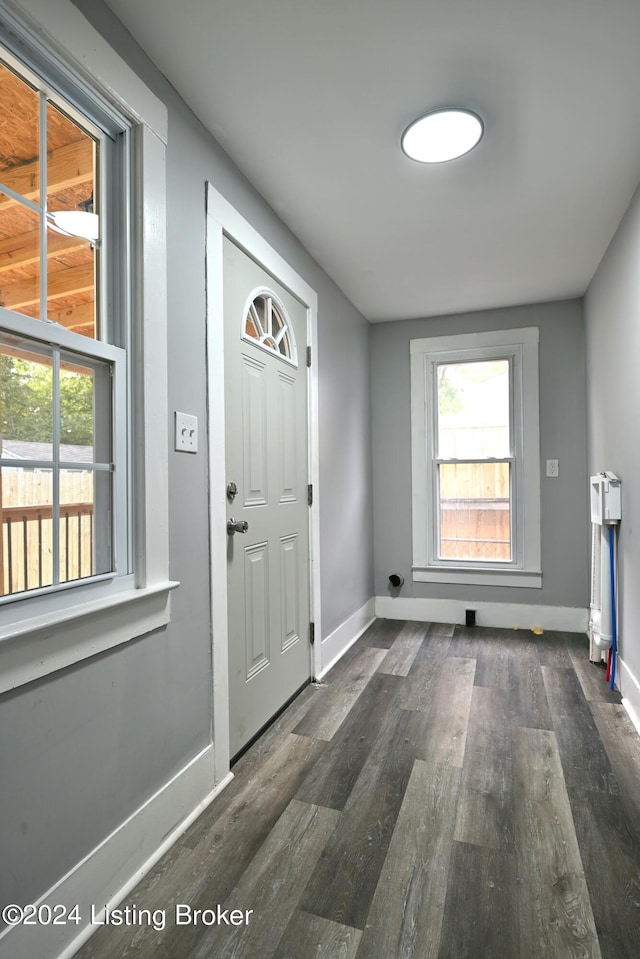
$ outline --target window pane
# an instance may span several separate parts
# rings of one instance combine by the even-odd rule
[[[47,107],[47,163],[48,259],[48,292],[47,317],[79,333],[95,338],[95,313],[96,289],[93,239],[97,239],[96,232],[96,167],[97,145],[93,137],[49,103]]]
[[[20,203],[11,201],[4,193],[0,192],[0,305],[19,313],[36,318],[40,318],[40,218],[36,213]]]
[[[52,470],[28,469],[17,467],[0,467],[0,595],[6,595],[50,585],[53,581],[52,548],[52,488]]]
[[[107,472],[94,473],[89,470],[64,470],[60,474],[60,583],[111,571],[110,527],[111,519],[111,474]],[[98,529],[98,537],[96,540],[96,525]]]
[[[510,364],[508,360],[498,360],[437,365],[438,425],[438,459],[470,459],[503,458],[510,456],[509,375]]]
[[[111,439],[111,377],[110,364],[94,360],[90,366],[81,358],[71,353],[66,352],[61,355],[60,384],[60,458],[63,462],[102,463],[108,464],[112,462]]]
[[[94,574],[112,572],[115,568],[113,499],[113,473],[109,471],[97,471],[93,474],[94,490]]]
[[[0,62],[0,115],[2,119],[0,126],[0,182],[27,198],[38,204],[40,196],[39,139],[39,94],[5,65]],[[0,207],[5,207],[13,202],[4,196],[0,202]]]
[[[0,413],[2,433],[0,456],[18,460],[52,460],[53,436],[53,392],[52,360],[50,351],[40,353],[22,344],[19,338],[0,334]]]
[[[510,476],[510,464],[506,463],[439,464],[439,519],[440,523],[439,558],[482,561],[511,561]]]
[[[252,302],[245,318],[244,329],[244,335],[259,342],[261,346],[271,350],[290,360],[292,359],[292,342],[289,327],[283,306],[276,303],[274,297],[264,294],[259,294]]]
[[[10,188],[24,198],[36,204],[40,203],[40,167],[39,124],[40,96],[33,88],[4,65],[0,63],[0,179],[0,184]],[[0,192],[0,305],[19,313],[40,318],[40,215],[4,192]]]
[[[268,333],[267,318],[266,300],[264,296],[257,296],[252,303],[255,310],[256,318],[256,325],[258,329],[260,338]]]

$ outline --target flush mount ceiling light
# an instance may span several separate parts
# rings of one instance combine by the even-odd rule
[[[420,118],[410,124],[403,134],[401,142],[402,148],[406,155],[415,160],[426,163],[439,163],[462,156],[474,148],[482,137],[484,127],[480,118],[470,111],[459,109],[439,109]]]
[[[68,236],[73,236],[85,239],[91,242],[97,242],[100,232],[99,223],[99,216],[92,212],[86,212],[82,210],[70,210],[46,214],[49,224],[55,231]]]

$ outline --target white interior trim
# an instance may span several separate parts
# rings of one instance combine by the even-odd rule
[[[0,936],[0,954],[17,959],[32,959],[36,956],[70,959],[80,947],[99,927],[90,925],[91,905],[103,913],[105,907],[114,908],[122,901],[222,790],[234,778],[231,773],[215,786],[212,780],[213,763],[212,748],[210,744],[188,763],[168,782],[143,804],[122,824],[43,895],[35,905],[64,903],[70,909],[77,903],[83,924],[20,926],[5,929]]]
[[[631,721],[640,736],[640,717],[638,713],[631,703],[630,699],[623,697],[622,700],[622,704],[628,714]]]
[[[375,612],[377,617],[392,619],[461,624],[465,623],[465,609],[470,608],[476,611],[476,624],[480,626],[527,629],[537,628],[571,632],[586,632],[589,611],[585,608],[467,601],[462,600],[377,596],[375,600]]]
[[[539,413],[538,327],[524,327],[515,329],[414,339],[410,341],[412,522],[413,581],[541,588]],[[435,366],[437,362],[463,362],[484,357],[501,356],[510,360],[514,385],[511,414],[514,449],[515,486],[513,528],[513,562],[498,564],[465,563],[437,558],[436,537],[428,532],[437,529],[437,492],[433,466],[436,457]]]
[[[321,672],[315,675],[315,679],[320,679],[328,673],[331,668],[335,665],[371,624],[375,618],[375,604],[373,596],[358,610],[353,613],[339,626],[322,641],[321,659],[322,663]]]
[[[134,259],[136,267],[135,303],[141,312],[133,377],[143,387],[135,398],[138,409],[136,443],[143,462],[137,464],[137,485],[134,489],[134,500],[139,507],[136,540],[135,567],[138,587],[169,579],[168,457],[167,425],[168,419],[167,299],[166,185],[165,144],[145,125],[136,127],[136,167],[141,204],[138,210],[139,233],[134,242]]]
[[[0,632],[0,694],[96,655],[166,625],[170,620],[170,592],[178,583],[165,582],[141,589],[134,589],[66,607],[57,612],[33,617],[18,624],[17,628],[1,627]]]
[[[211,184],[207,184],[207,228],[206,251],[207,275],[207,357],[209,453],[211,610],[213,655],[213,739],[215,746],[216,781],[222,779],[229,770],[230,757],[229,736],[228,632],[226,538],[223,534],[226,522],[225,414],[223,288],[223,236],[227,236],[245,250],[257,263],[274,276],[307,308],[307,340],[311,346],[313,359],[308,378],[308,408],[309,475],[314,489],[313,505],[310,510],[310,609],[317,636],[321,636],[319,540],[319,469],[317,337],[317,294],[310,286],[221,194]],[[309,675],[319,675],[321,671],[321,644],[316,641]],[[304,356],[301,343],[298,350]]]
[[[617,659],[616,683],[622,695],[622,703],[637,731],[640,735],[640,683],[635,675],[625,661],[619,655]]]
[[[77,7],[67,0],[2,0],[1,6],[20,23],[27,24],[40,38],[45,48],[59,53],[85,75],[91,78],[117,106],[135,122],[145,125],[166,145],[168,132],[168,114],[165,105],[157,98],[124,60],[120,58],[101,35],[95,30]]]
[[[537,571],[491,568],[486,567],[477,569],[452,567],[438,567],[434,566],[421,568],[414,566],[412,570],[412,577],[414,582],[438,582],[466,586],[473,585],[496,586],[516,586],[526,588],[542,588],[542,573]]]

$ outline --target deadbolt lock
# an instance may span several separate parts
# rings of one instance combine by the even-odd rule
[[[232,502],[237,494],[238,494],[238,490],[237,486],[235,482],[228,482],[226,489],[226,494],[229,501]]]

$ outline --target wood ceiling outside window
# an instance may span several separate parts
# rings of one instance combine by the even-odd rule
[[[46,303],[41,304],[41,263],[44,259],[41,237],[45,213],[84,210],[92,213],[97,194],[97,175],[98,145],[94,138],[47,100],[46,108],[46,188],[41,184],[41,160],[40,129],[41,94],[0,62],[0,305],[25,315],[57,322],[78,333],[94,338],[96,334],[96,272],[93,248],[88,240],[58,233],[49,225],[46,229]],[[22,198],[12,197],[4,186]]]

